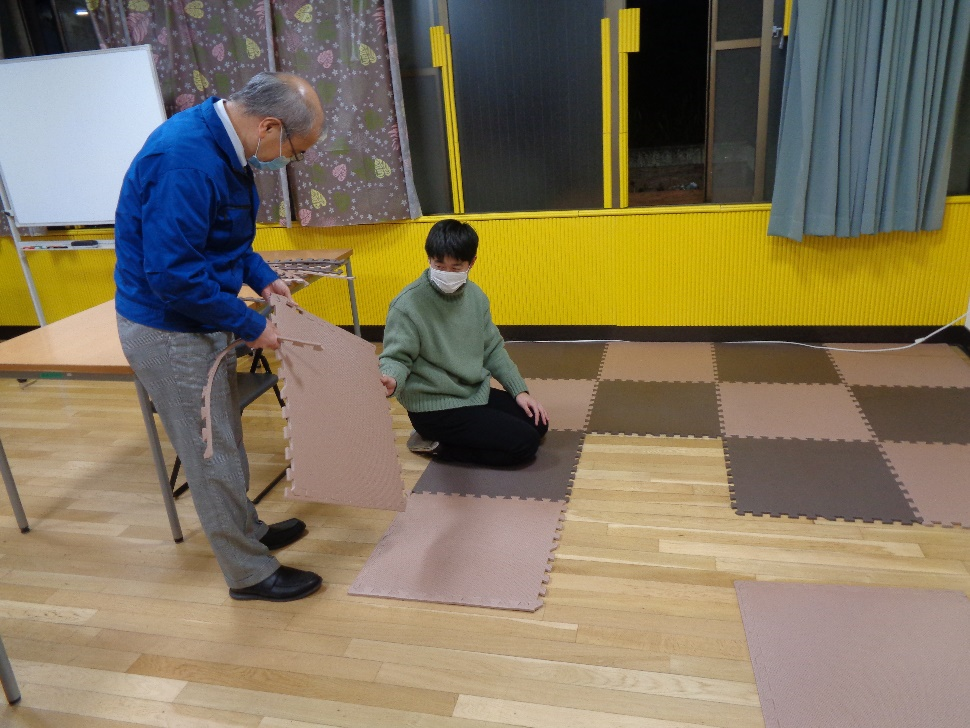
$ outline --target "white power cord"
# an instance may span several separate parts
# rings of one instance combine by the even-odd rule
[[[968,314],[964,313],[945,325],[940,327],[926,336],[916,339],[913,343],[902,346],[877,349],[859,349],[819,345],[790,341],[770,340],[740,341],[722,342],[729,344],[785,344],[823,350],[860,353],[876,353],[906,350],[925,342],[941,331],[966,318]],[[625,340],[617,339],[599,340],[589,339],[587,340],[553,340],[533,341],[509,340],[505,343],[625,343]]]
[[[858,349],[809,344],[800,342],[784,341],[744,341],[726,342],[724,343],[745,344],[789,344],[809,348],[833,351],[864,353],[876,353],[906,350],[925,342],[938,333],[967,317],[967,313],[964,313],[952,321],[923,337],[916,339],[913,343],[898,347],[875,349]]]

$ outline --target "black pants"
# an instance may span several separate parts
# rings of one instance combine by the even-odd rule
[[[434,455],[443,460],[490,465],[513,465],[526,462],[534,458],[541,439],[548,430],[548,424],[535,425],[534,421],[507,392],[492,388],[488,403],[484,405],[425,412],[408,412],[412,425],[422,438],[440,443]]]

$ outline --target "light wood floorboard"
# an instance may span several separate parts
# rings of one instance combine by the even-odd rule
[[[483,728],[580,726],[594,728],[759,728],[764,725],[733,584],[738,579],[955,589],[970,594],[970,529],[739,517],[731,509],[722,446],[718,440],[589,436],[581,458],[544,607],[534,614],[349,596],[347,590],[394,516],[387,512],[286,501],[281,484],[259,507],[266,521],[298,516],[309,523],[309,535],[279,555],[283,563],[320,572],[328,587],[310,599],[279,605],[231,600],[188,497],[178,502],[186,542],[172,543],[131,384],[39,381],[26,386],[0,379],[0,430],[33,530],[21,535],[5,498],[0,497],[0,630],[23,692],[21,705],[0,708],[0,725],[12,728],[128,728],[134,726],[276,728],[364,727]],[[251,406],[244,417],[255,489],[283,469],[282,418],[271,394]],[[405,479],[412,486],[428,461],[405,450],[410,425],[396,404],[392,413]]]

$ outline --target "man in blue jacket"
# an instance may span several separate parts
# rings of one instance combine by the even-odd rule
[[[235,388],[235,356],[228,356],[221,364],[211,391],[212,458],[203,458],[201,396],[214,357],[238,337],[254,348],[279,348],[275,326],[236,297],[244,282],[267,298],[272,293],[290,296],[287,287],[252,248],[258,201],[252,170],[274,171],[298,159],[321,137],[325,115],[315,90],[303,79],[287,74],[260,73],[226,101],[214,98],[172,117],[153,132],[130,166],[123,183],[116,215],[116,305],[122,348],[140,382],[145,386],[187,473],[197,513],[234,598],[286,601],[302,598],[316,592],[323,582],[317,574],[280,565],[269,551],[288,545],[304,535],[305,523],[295,518],[272,526],[261,522],[248,495],[248,462],[243,444],[238,398]]]

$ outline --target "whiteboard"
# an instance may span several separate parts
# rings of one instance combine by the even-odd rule
[[[112,225],[124,174],[151,132],[167,119],[149,45],[14,59],[0,61],[0,171],[16,226]]]

